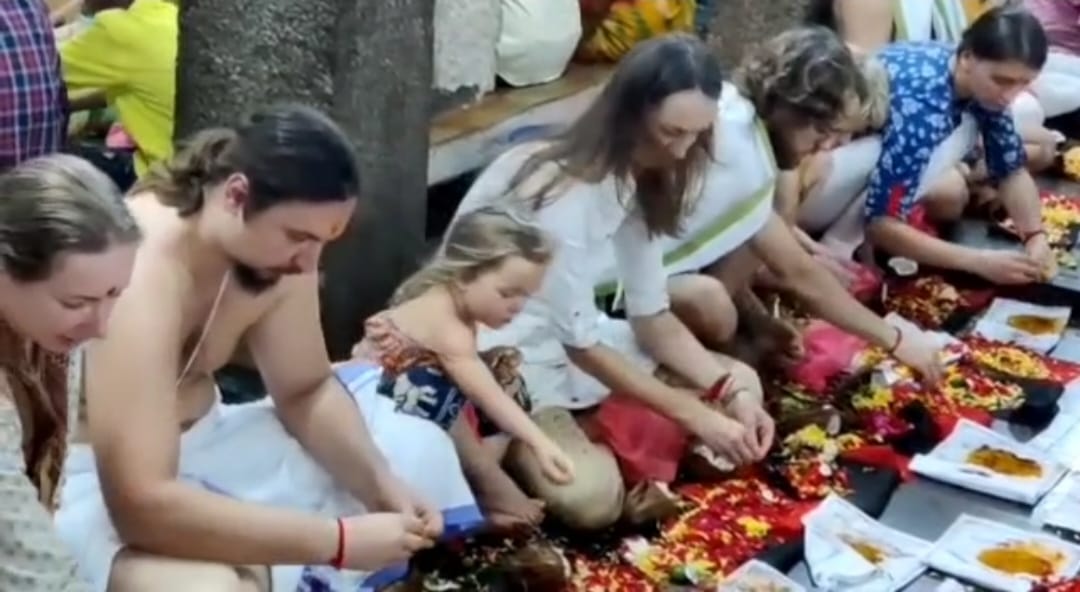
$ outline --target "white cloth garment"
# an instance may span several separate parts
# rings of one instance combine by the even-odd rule
[[[698,196],[685,222],[680,236],[659,238],[664,254],[666,276],[698,271],[716,262],[750,240],[765,224],[773,213],[774,193],[777,171],[767,133],[757,117],[753,105],[741,95],[733,85],[725,84],[720,98],[713,144],[714,161],[708,168]],[[597,281],[597,292],[611,293],[611,285],[618,281],[616,258],[609,245],[605,257],[607,262]]]
[[[496,49],[496,73],[512,86],[524,86],[549,82],[558,78],[562,75],[583,33],[577,0],[501,0],[502,26]],[[467,35],[464,30],[458,34]]]
[[[360,513],[363,506],[341,491],[330,477],[284,429],[269,401],[225,407],[220,401],[180,437],[179,479],[190,484],[244,501],[332,516]],[[393,401],[374,392],[380,370],[371,366],[351,381],[352,395],[373,438],[396,475],[442,510],[475,504],[450,437],[435,423],[395,411]],[[71,448],[65,467],[66,481],[61,494],[60,508],[55,517],[57,530],[79,564],[81,575],[99,592],[105,592],[113,560],[123,546],[106,510],[91,448],[84,444]],[[273,566],[272,571],[273,592],[295,592],[304,566]]]
[[[1031,86],[1031,91],[1041,105],[1046,117],[1053,117],[1071,112],[1080,109],[1080,56],[1064,52],[1052,50],[1048,55],[1047,60],[1041,72]]]
[[[834,224],[849,207],[852,202],[862,198],[872,172],[877,164],[881,151],[881,141],[877,133],[856,139],[828,152],[829,165],[819,190],[808,196],[800,205],[797,219],[799,227],[811,233],[823,232]]]
[[[492,205],[510,208],[525,221],[541,227],[555,241],[555,253],[540,291],[526,303],[521,313],[504,328],[480,332],[479,343],[482,350],[499,344],[518,347],[523,356],[522,374],[528,383],[535,407],[585,408],[595,405],[608,395],[608,389],[575,368],[569,360],[563,346],[586,348],[601,343],[627,354],[648,372],[656,366],[637,346],[628,322],[609,318],[596,307],[594,289],[600,272],[607,264],[608,245],[614,245],[620,277],[624,282],[628,314],[647,317],[669,308],[660,242],[651,239],[642,218],[625,202],[631,200],[632,188],[620,188],[612,176],[594,184],[567,180],[559,194],[537,211],[516,195],[507,195],[509,183],[525,161],[541,144],[520,145],[503,154],[482,173],[459,206],[457,215]],[[551,174],[553,165],[547,163],[535,178]]]

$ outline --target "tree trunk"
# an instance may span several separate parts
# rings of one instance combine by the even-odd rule
[[[335,30],[338,0],[257,0],[184,0],[179,3],[180,23],[175,135],[179,140],[207,127],[236,124],[252,111],[267,104],[298,102],[324,109],[331,107],[334,47],[329,42]]]
[[[324,256],[325,282],[322,295],[323,326],[332,357],[344,357],[360,334],[363,319],[381,309],[397,284],[416,267],[423,255],[432,78],[433,0],[344,0],[338,23],[333,92],[333,115],[355,142],[361,166],[362,201],[349,233],[330,247]]]
[[[803,18],[808,0],[716,0],[715,12],[708,35],[709,43],[717,52],[726,68],[733,70],[742,58],[754,45],[761,43],[798,24]]]
[[[358,213],[345,236],[328,248],[323,259],[322,317],[325,335],[332,357],[343,357],[360,335],[362,320],[383,307],[394,286],[418,263],[424,243],[429,116],[432,81],[432,0],[210,0],[183,0],[181,6],[176,135],[181,138],[208,126],[233,124],[258,107],[281,102],[299,102],[327,110],[353,140],[361,168],[362,197]]]

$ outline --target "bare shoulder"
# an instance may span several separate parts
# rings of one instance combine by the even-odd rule
[[[453,357],[477,355],[477,347],[475,331],[463,322],[455,318],[449,318],[430,329],[430,343],[431,350],[440,355]]]

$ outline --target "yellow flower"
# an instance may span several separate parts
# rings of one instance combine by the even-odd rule
[[[874,386],[866,389],[859,393],[852,401],[853,406],[857,409],[862,410],[881,410],[888,409],[893,401],[893,395],[890,389],[878,386]]]
[[[817,449],[823,448],[829,442],[829,436],[821,427],[815,424],[810,424],[791,434],[786,437],[784,442],[786,446],[797,447],[809,447]]]
[[[748,536],[759,539],[766,537],[771,530],[771,526],[767,523],[752,517],[741,517],[736,521],[744,530]]]

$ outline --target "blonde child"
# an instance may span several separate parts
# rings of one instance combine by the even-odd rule
[[[505,211],[489,207],[461,216],[449,229],[444,249],[428,264],[403,283],[393,296],[389,309],[372,317],[365,323],[365,339],[354,348],[354,357],[370,359],[380,365],[384,372],[378,388],[379,394],[393,399],[398,412],[416,415],[431,420],[450,431],[459,450],[464,470],[489,521],[500,526],[539,522],[543,515],[541,502],[528,498],[499,465],[508,439],[495,437],[500,431],[532,449],[547,478],[562,485],[573,480],[573,466],[567,455],[530,419],[528,395],[516,370],[521,358],[511,347],[477,353],[477,327],[498,328],[508,323],[518,314],[527,299],[539,289],[552,255],[552,245],[542,231],[519,221]],[[470,404],[475,407],[478,426],[472,426],[462,414]],[[481,445],[477,432],[487,440]]]

